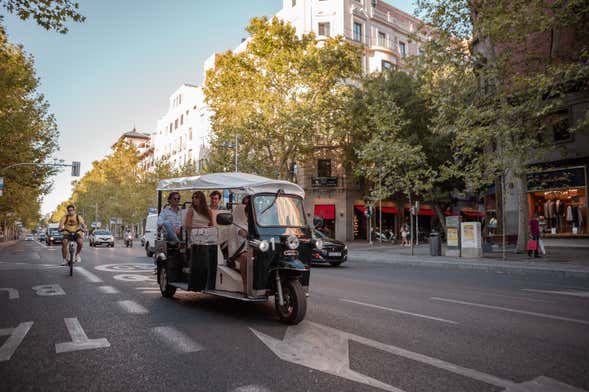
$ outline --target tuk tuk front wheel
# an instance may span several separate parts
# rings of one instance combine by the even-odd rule
[[[169,285],[168,278],[168,273],[167,268],[165,265],[158,267],[158,282],[162,296],[168,298],[172,298],[176,291],[176,287]]]
[[[283,282],[282,287],[283,293],[284,305],[279,305],[279,297],[277,293],[275,295],[275,306],[281,321],[288,324],[295,325],[299,323],[303,320],[306,313],[307,303],[307,298],[299,280],[294,279]]]

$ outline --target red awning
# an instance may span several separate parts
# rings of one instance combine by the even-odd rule
[[[434,216],[434,211],[431,209],[420,209],[417,215],[422,216]],[[405,208],[406,212],[409,213],[410,209],[409,208]]]
[[[367,207],[359,205],[355,205],[354,208],[359,211],[363,213],[365,213],[367,211]]]
[[[486,214],[481,212],[475,211],[463,210],[465,211],[461,211],[462,214],[466,216],[473,217],[485,217],[486,215]]]
[[[461,214],[457,213],[450,211],[444,211],[444,215],[447,216],[458,216]]]
[[[315,205],[314,208],[314,215],[317,216],[321,217],[324,219],[332,220],[335,219],[335,205]]]
[[[387,214],[396,214],[398,213],[398,209],[393,207],[382,207],[382,213]]]

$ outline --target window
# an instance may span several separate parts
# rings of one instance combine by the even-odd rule
[[[570,128],[569,121],[568,110],[562,110],[555,114],[553,118],[552,128],[553,134],[553,140],[558,143],[567,142],[573,141],[573,136],[569,130]]]
[[[180,125],[183,125],[184,120],[184,116],[182,113],[180,120]]]
[[[188,136],[189,140],[192,140],[192,128],[189,128],[189,131]]]
[[[406,57],[407,54],[406,49],[406,45],[405,43],[400,41],[399,44],[399,50],[401,57]]]
[[[179,95],[178,105],[179,104],[181,104],[182,100],[182,95]]]
[[[330,24],[329,22],[325,22],[323,23],[319,23],[318,26],[318,35],[323,36],[330,36]]]
[[[353,38],[355,41],[362,42],[362,26],[360,23],[354,22],[353,34]]]
[[[178,127],[178,120],[177,118],[174,122],[174,129],[177,129]]]
[[[291,6],[294,7],[296,6],[296,0],[291,0]]]
[[[331,160],[329,159],[319,159],[318,162],[317,169],[318,177],[330,177],[331,175]]]
[[[170,123],[169,128],[169,133],[172,133],[173,127],[173,123]]]
[[[384,70],[392,70],[396,69],[396,65],[391,62],[384,60],[382,60],[381,63],[381,69]]]
[[[386,47],[386,34],[383,32],[378,32],[378,45],[382,47]]]

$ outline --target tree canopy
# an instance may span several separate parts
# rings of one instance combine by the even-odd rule
[[[34,19],[37,24],[47,30],[52,30],[64,34],[68,32],[66,24],[69,19],[75,22],[84,22],[86,18],[78,12],[79,4],[70,0],[0,0],[0,6],[8,12],[17,16],[22,20]],[[0,22],[2,22],[2,17],[0,14]]]

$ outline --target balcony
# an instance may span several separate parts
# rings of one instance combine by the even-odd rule
[[[313,176],[315,177],[311,177],[311,187],[316,188],[331,188],[338,187],[339,181],[338,182],[339,177],[335,176],[317,177]]]

